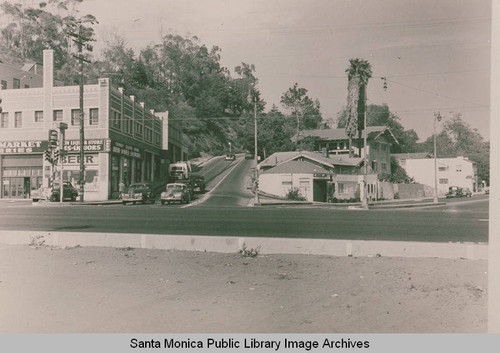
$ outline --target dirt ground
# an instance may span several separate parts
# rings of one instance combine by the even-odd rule
[[[378,257],[366,258],[302,255],[273,255],[246,257],[240,254],[227,254],[137,249],[93,248],[78,247],[62,249],[42,246],[0,245],[0,332],[5,333],[314,333],[477,333],[487,332],[487,261]]]

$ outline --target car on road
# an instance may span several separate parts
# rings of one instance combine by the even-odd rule
[[[468,197],[472,197],[472,193],[469,188],[464,188],[456,186],[451,186],[450,185],[449,190],[446,194],[446,198],[455,198]]]
[[[194,191],[199,191],[200,193],[204,193],[206,188],[205,180],[204,176],[198,175],[193,175],[192,178],[192,186]]]
[[[225,158],[226,161],[231,161],[235,160],[235,155],[233,154],[227,154]]]
[[[166,187],[166,191],[162,192],[160,196],[161,204],[164,205],[165,203],[169,204],[173,202],[189,203],[191,199],[190,193],[189,186],[184,183],[169,183]]]
[[[64,182],[63,183],[63,201],[76,201],[76,200],[78,196],[78,192],[74,186],[68,181]],[[58,183],[54,183],[52,188],[52,192],[50,197],[50,201],[60,201],[60,184]]]
[[[151,184],[147,183],[132,183],[126,192],[122,194],[122,204],[124,205],[131,202],[134,204],[138,202],[143,203],[149,201],[154,204],[156,197],[153,191]]]
[[[463,187],[462,192],[463,197],[472,197],[472,193],[470,189],[468,188],[464,188]]]
[[[248,152],[246,152],[245,155],[245,159],[254,159],[254,157],[252,153]]]

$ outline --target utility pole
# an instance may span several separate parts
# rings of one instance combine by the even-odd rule
[[[254,95],[252,95],[252,91],[250,89],[247,100],[251,104],[253,100],[254,116],[254,152],[255,168],[255,172],[254,176],[255,180],[255,197],[254,204],[259,204],[259,186],[258,163],[258,145],[257,132],[258,134],[257,125],[257,97]]]
[[[255,200],[255,204],[259,204],[259,184],[258,163],[258,147],[257,143],[258,143],[257,137],[258,133],[257,126],[257,97],[253,97],[254,105],[254,153],[256,165],[255,166],[255,177],[256,183]]]
[[[71,36],[75,37],[74,41],[77,45],[78,49],[78,55],[76,57],[79,61],[79,108],[80,138],[80,165],[79,174],[80,196],[80,202],[84,201],[85,168],[84,160],[85,131],[84,128],[85,123],[84,114],[84,79],[83,68],[84,62],[90,63],[92,62],[84,58],[83,53],[84,44],[87,50],[92,51],[92,47],[87,43],[93,40],[85,36],[83,24],[85,22],[96,23],[95,19],[90,17],[85,20],[81,20],[77,21],[78,29],[78,33],[70,33]]]
[[[64,189],[63,182],[64,184],[63,176],[64,166],[63,168],[64,162],[63,164],[64,153],[65,131],[67,129],[68,125],[65,123],[61,122],[59,126],[60,134],[59,156],[60,172],[60,181],[59,179],[60,187],[60,193],[59,202],[62,203],[64,198],[64,194],[63,193]]]
[[[439,111],[434,114],[434,132],[433,136],[434,150],[434,196],[433,203],[438,203],[438,180],[437,173],[438,169],[437,164],[437,152],[436,131],[436,122],[441,120],[441,116]]]
[[[364,104],[363,129],[364,149],[363,153],[364,161],[364,165],[363,186],[363,190],[362,209],[368,209],[367,186],[368,161],[367,154],[367,109],[366,105],[367,99],[367,89],[365,86],[364,93]]]

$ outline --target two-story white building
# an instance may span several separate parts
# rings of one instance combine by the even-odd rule
[[[477,172],[475,163],[467,158],[462,156],[454,158],[437,158],[437,184],[439,197],[443,197],[452,185],[464,188],[468,188],[472,191],[477,191]],[[431,156],[427,154],[427,158],[423,158],[422,154],[395,154],[392,156],[397,159],[400,166],[406,170],[407,174],[417,182],[429,186],[434,187],[435,183],[435,165],[434,158],[430,158]]]

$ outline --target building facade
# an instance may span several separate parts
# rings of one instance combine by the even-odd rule
[[[285,198],[290,190],[297,189],[300,195],[308,201],[323,202],[330,202],[338,200],[358,200],[363,197],[364,176],[361,170],[363,159],[337,155],[327,156],[317,152],[305,151],[293,151],[289,152],[277,152],[267,158],[258,165],[259,173],[259,189],[269,195]],[[367,185],[367,199],[372,200],[377,199],[379,192],[377,173],[369,172],[366,177]]]
[[[120,193],[132,182],[150,182],[160,185],[166,182],[168,168],[168,164],[182,159],[182,152],[172,160],[168,150],[168,113],[163,119],[157,116],[154,111],[148,110],[132,96],[126,96],[121,89],[116,89],[110,86],[109,78],[102,78],[97,84],[84,86],[84,163],[85,167],[84,200],[105,200],[119,197]],[[32,191],[44,187],[50,187],[52,182],[60,173],[60,165],[53,165],[44,158],[44,154],[48,147],[49,130],[57,129],[60,123],[66,123],[68,128],[65,132],[64,151],[68,152],[63,158],[63,178],[78,188],[80,169],[80,141],[79,86],[54,86],[53,71],[53,52],[47,49],[44,53],[43,80],[41,87],[0,90],[3,111],[0,117],[0,198],[29,198]],[[175,146],[181,151],[187,151],[186,146]]]
[[[391,173],[390,155],[392,145],[399,144],[397,140],[390,130],[390,129],[384,126],[369,126],[367,129],[367,151],[368,164],[372,171],[376,173]],[[323,152],[331,156],[340,155],[348,155],[351,147],[356,157],[364,158],[364,148],[358,148],[356,140],[351,140],[352,146],[349,143],[349,139],[344,129],[338,129],[305,130],[300,132],[300,137],[295,136],[293,140],[298,141],[307,137],[315,138],[315,150]]]
[[[462,156],[454,158],[437,158],[437,185],[439,197],[444,197],[451,186],[456,186],[464,188],[468,188],[472,191],[477,191],[477,171],[475,163]],[[423,184],[433,188],[435,184],[435,166],[434,158],[413,158],[411,156],[400,155],[396,155],[399,165],[406,170],[408,176],[414,178],[415,182]]]

